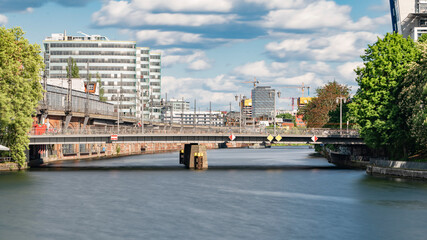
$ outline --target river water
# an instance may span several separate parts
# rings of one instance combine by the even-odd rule
[[[150,154],[95,161],[63,162],[58,165],[82,168],[61,170],[57,169],[34,170],[10,173],[0,173],[0,239],[243,239],[427,239],[427,182],[422,182],[370,177],[364,171],[335,169],[323,158],[313,155],[314,150],[305,146],[293,147],[278,147],[270,149],[221,149],[208,151],[209,171],[190,171],[178,165],[178,153]],[[101,167],[89,169],[83,167]]]

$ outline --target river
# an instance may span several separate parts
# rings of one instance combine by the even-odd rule
[[[277,147],[269,149],[221,149],[208,151],[209,170],[201,171],[187,170],[178,164],[178,153],[150,154],[124,157],[105,160],[61,162],[59,166],[80,167],[79,169],[47,169],[0,173],[0,239],[207,239],[389,239],[427,239],[427,182],[420,182],[367,176],[364,171],[336,169],[323,158],[313,155],[314,151],[306,146],[292,147]]]

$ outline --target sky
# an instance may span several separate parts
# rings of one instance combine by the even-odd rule
[[[25,37],[32,43],[42,44],[42,40],[54,33],[63,33],[65,29],[68,35],[78,35],[79,31],[89,34],[98,34],[106,36],[112,40],[128,40],[137,41],[137,46],[146,47],[162,53],[162,97],[184,98],[192,103],[197,100],[198,109],[207,110],[211,101],[213,110],[228,110],[230,101],[234,110],[238,109],[238,104],[235,100],[236,95],[243,95],[250,98],[254,78],[259,81],[261,86],[269,86],[281,92],[281,96],[277,101],[277,109],[288,110],[292,109],[290,97],[308,96],[307,87],[303,93],[297,86],[309,86],[310,96],[315,96],[315,90],[329,82],[333,81],[350,86],[353,94],[358,89],[353,69],[363,64],[360,57],[369,44],[373,44],[376,40],[392,30],[389,4],[389,0],[130,0],[126,1],[112,0],[0,0],[0,24],[8,28],[19,26],[26,32]]]

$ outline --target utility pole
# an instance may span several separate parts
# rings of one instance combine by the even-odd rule
[[[117,109],[118,115],[117,127],[118,129],[118,134],[120,134],[120,111],[121,107],[122,95],[123,97],[122,92],[123,92],[122,89],[122,75],[120,72],[120,87],[119,92],[118,96],[119,94],[119,98],[118,111]]]
[[[340,104],[340,135],[342,131],[342,106],[343,100],[345,104],[346,100],[346,97],[341,96],[336,98],[336,102]]]
[[[181,114],[181,131],[183,130],[184,116],[184,97],[182,97],[182,101],[181,106],[182,109],[180,110],[182,111]]]
[[[144,90],[141,85],[140,87],[141,91],[141,134],[144,134]]]
[[[194,110],[193,125],[193,133],[195,131],[196,125],[196,113],[197,115],[196,110],[196,99],[194,99]]]
[[[237,94],[235,97],[236,102],[238,99],[239,101],[238,105],[239,107],[239,133],[241,133],[241,129],[242,117],[241,99],[242,99],[241,97],[241,93],[239,96]]]

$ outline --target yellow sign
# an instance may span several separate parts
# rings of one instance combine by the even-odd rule
[[[270,134],[267,138],[267,140],[271,141],[270,142],[275,138]]]
[[[244,105],[245,107],[252,106],[252,99],[248,99],[244,100]]]
[[[279,135],[278,134],[275,138],[276,140],[280,142],[280,140],[283,138]]]

